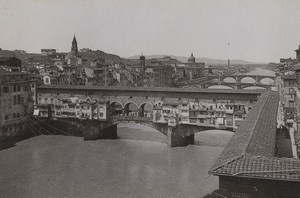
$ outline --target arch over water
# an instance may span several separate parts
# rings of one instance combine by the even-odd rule
[[[232,89],[234,88],[229,86],[223,85],[212,85],[206,88],[209,89]]]
[[[243,89],[247,90],[256,89],[260,89],[264,90],[267,88],[256,86],[251,86],[243,88]]]
[[[274,80],[270,78],[267,77],[262,79],[261,78],[260,83],[270,85],[270,84],[274,84]]]
[[[200,88],[199,85],[195,85],[194,84],[190,85],[186,85],[181,88],[195,88],[199,89]]]
[[[232,77],[226,77],[226,79],[225,77],[223,81],[226,82],[237,82],[235,81],[237,80]]]
[[[241,82],[244,83],[254,83],[257,81],[252,77],[245,77],[241,79]]]
[[[124,106],[124,114],[125,116],[129,116],[138,117],[139,115],[139,109],[138,105],[134,102],[130,101],[131,102],[127,102]]]

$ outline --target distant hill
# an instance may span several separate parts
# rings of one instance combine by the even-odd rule
[[[29,60],[31,58],[40,58],[41,55],[40,54],[30,53],[23,53],[17,52],[6,50],[1,50],[0,53],[0,57],[11,57],[15,56],[17,58],[21,59],[23,61]]]
[[[94,51],[90,50],[92,51],[79,52],[79,55],[84,59],[92,60],[99,59],[104,59],[108,62],[113,63],[121,63],[119,62],[127,63],[131,61],[126,59],[120,57],[120,56],[103,52],[104,51],[96,50]],[[0,53],[0,57],[12,57],[14,56],[20,59],[24,62],[29,61],[27,60],[33,59],[37,61],[40,61],[41,59],[41,54],[33,53],[23,53],[6,50],[1,50]],[[69,54],[67,53],[61,52],[64,54]]]
[[[226,65],[228,64],[228,60],[218,59],[204,58],[200,58],[194,57],[196,58],[196,62],[203,62],[207,65]],[[146,56],[145,55],[146,59],[157,58],[161,58],[165,56],[169,56],[172,58],[177,59],[177,60],[185,63],[186,62],[187,62],[189,57],[182,56],[164,55],[149,55],[151,56]],[[265,63],[252,62],[241,60],[230,60],[230,64],[233,65],[240,65],[257,64],[267,64]],[[135,56],[128,57],[128,59],[139,59],[140,56],[139,55],[135,55]]]
[[[120,57],[120,56],[112,54],[107,53],[100,50],[95,50],[97,51],[92,50],[91,51],[79,52],[79,54],[83,59],[87,59],[91,61],[97,59],[104,59],[108,62],[114,63],[118,63],[126,61],[125,59]]]

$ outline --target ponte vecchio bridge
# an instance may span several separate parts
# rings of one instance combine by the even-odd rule
[[[168,137],[168,144],[171,146],[183,146],[194,142],[194,133],[205,130],[217,128],[223,129],[236,130],[256,102],[263,91],[261,90],[233,90],[199,89],[165,88],[120,87],[73,86],[71,85],[44,85],[37,88],[37,106],[35,110],[34,115],[46,120],[49,122],[71,132],[81,133],[86,140],[117,137],[117,124],[124,122],[133,122],[147,125],[158,130]]]

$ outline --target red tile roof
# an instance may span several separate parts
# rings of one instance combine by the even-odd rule
[[[255,178],[262,179],[285,180],[300,182],[300,160],[289,158],[279,158],[275,157],[276,136],[277,122],[277,111],[279,100],[278,92],[269,91],[264,93],[263,93],[253,108],[248,114],[246,118],[231,139],[209,172],[210,174],[219,175]]]

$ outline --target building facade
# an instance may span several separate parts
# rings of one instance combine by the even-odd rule
[[[34,100],[33,100],[35,88],[35,82],[31,79],[29,75],[19,72],[9,72],[1,71],[0,74],[0,132],[0,136],[13,136],[22,135],[25,131],[26,125],[26,120],[28,115],[33,112],[33,108]]]

